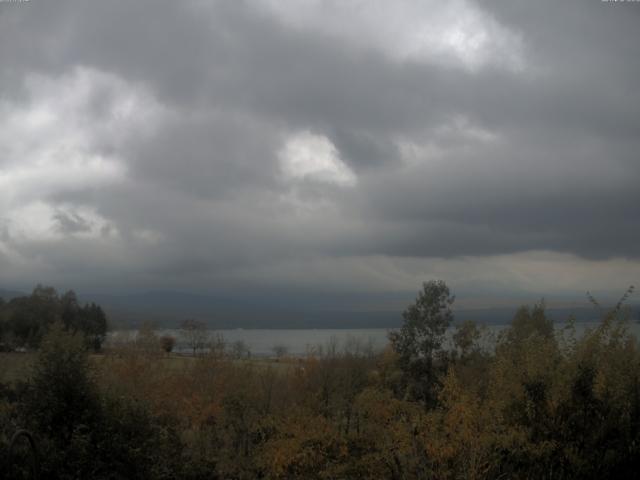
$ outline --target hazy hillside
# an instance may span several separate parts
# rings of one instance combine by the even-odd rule
[[[7,301],[15,297],[17,297],[25,295],[25,293],[23,292],[13,290],[1,289],[0,290],[0,298],[5,299],[3,300]]]
[[[332,305],[310,305],[306,307],[300,303],[281,301],[280,305],[272,299],[258,298],[248,302],[244,299],[231,297],[196,295],[177,292],[147,292],[139,294],[123,295],[80,295],[82,301],[94,301],[104,307],[112,323],[119,328],[135,327],[144,321],[153,321],[162,326],[175,326],[177,322],[190,317],[201,319],[213,328],[388,328],[397,327],[402,323],[401,309],[393,311],[369,309],[355,310]],[[455,321],[473,320],[478,323],[491,324],[507,324],[513,317],[516,307],[474,309],[455,309]],[[598,317],[593,307],[575,307],[571,308],[547,308],[548,315],[554,322],[565,321],[571,314],[579,321],[592,321]],[[636,304],[633,308],[633,317],[637,318],[640,309]]]

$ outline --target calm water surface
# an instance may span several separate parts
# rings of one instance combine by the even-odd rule
[[[333,344],[338,351],[348,348],[369,348],[375,351],[381,351],[388,343],[388,332],[395,329],[385,329],[376,328],[372,329],[226,329],[210,331],[210,336],[221,335],[227,345],[231,345],[235,342],[242,340],[253,356],[270,356],[274,354],[274,347],[279,346],[285,347],[288,354],[297,356],[306,354],[319,347],[326,348]],[[176,352],[189,352],[189,347],[184,343],[180,330],[159,330],[158,335],[172,335],[177,339]],[[484,344],[490,345],[495,338],[507,325],[490,325],[485,328]],[[135,336],[135,332],[118,331],[110,334],[110,341],[115,342]],[[578,337],[586,330],[595,327],[598,322],[581,322],[576,324],[576,333]],[[629,324],[630,331],[640,339],[640,324],[634,322]],[[565,327],[565,323],[556,323],[556,329],[560,330]],[[448,337],[455,331],[450,329]]]

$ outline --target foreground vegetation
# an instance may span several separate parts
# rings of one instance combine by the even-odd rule
[[[234,359],[218,348],[187,361],[172,361],[150,333],[140,341],[88,359],[86,337],[56,321],[48,330],[25,381],[9,381],[0,387],[0,460],[7,463],[8,439],[18,427],[29,428],[38,440],[43,478],[111,478],[364,479],[634,478],[640,464],[640,356],[637,340],[628,332],[623,304],[603,314],[600,325],[577,339],[572,326],[556,332],[542,305],[521,308],[491,349],[483,348],[482,332],[472,322],[458,325],[451,348],[444,343],[444,333],[451,322],[452,297],[443,282],[429,282],[405,313],[404,327],[390,338],[390,346],[378,355],[354,343],[340,350],[331,344],[304,358],[257,363]]]

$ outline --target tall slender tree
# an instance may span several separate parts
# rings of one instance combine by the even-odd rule
[[[446,362],[442,346],[447,328],[451,325],[453,318],[451,307],[455,298],[444,281],[436,280],[423,283],[423,290],[419,292],[415,302],[407,307],[403,314],[404,322],[400,330],[389,334],[389,338],[393,348],[398,355],[399,364],[404,374],[405,386],[409,396],[422,401],[428,406],[435,402],[438,375],[443,369]]]

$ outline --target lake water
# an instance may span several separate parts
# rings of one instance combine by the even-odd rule
[[[273,356],[275,347],[283,347],[289,355],[299,356],[304,355],[319,347],[325,348],[332,344],[340,351],[348,345],[352,346],[357,344],[359,348],[369,348],[375,351],[381,351],[387,344],[387,332],[392,329],[222,329],[208,332],[211,339],[220,334],[226,345],[230,346],[237,342],[242,341],[253,356]],[[189,353],[190,349],[179,330],[168,329],[155,331],[157,335],[170,335],[177,339],[174,351],[178,352]],[[109,335],[108,343],[115,344],[135,338],[136,331],[117,331]]]
[[[375,351],[381,351],[388,343],[388,332],[395,329],[387,329],[375,328],[373,329],[226,329],[211,331],[210,337],[220,334],[227,345],[231,345],[235,342],[242,341],[253,356],[274,356],[274,347],[281,346],[286,349],[287,354],[298,356],[304,355],[319,347],[326,348],[330,345],[334,345],[338,352],[349,346],[353,351],[354,345],[361,349],[369,348]],[[170,335],[176,338],[177,342],[174,351],[186,353],[190,351],[179,330],[158,330],[157,335]],[[486,327],[486,335],[485,342],[489,343],[508,325],[490,325]],[[135,336],[135,332],[113,332],[110,336],[109,341],[115,343],[119,341],[130,339]],[[576,333],[578,337],[587,329],[594,328],[599,322],[581,322],[576,324]],[[630,331],[640,339],[640,324],[634,322],[629,324]],[[564,328],[564,323],[556,323],[556,329]],[[450,329],[449,338],[454,330]]]

